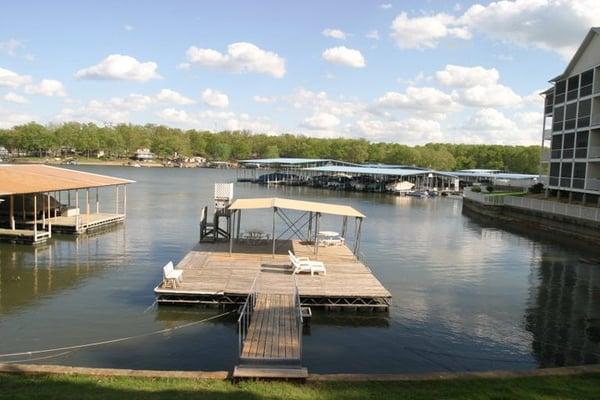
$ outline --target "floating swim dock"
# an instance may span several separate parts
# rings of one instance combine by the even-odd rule
[[[273,293],[292,293],[296,279],[302,306],[321,307],[332,309],[363,309],[385,311],[391,306],[392,297],[390,293],[378,280],[368,266],[356,257],[346,245],[321,247],[316,258],[313,244],[297,240],[278,240],[276,244],[276,253],[272,255],[272,244],[267,241],[258,245],[252,244],[237,243],[234,252],[230,255],[228,242],[202,242],[197,244],[174,268],[184,270],[182,283],[174,288],[162,283],[154,289],[158,304],[242,305],[251,292],[254,279],[259,273],[261,290]],[[300,257],[306,257],[323,262],[327,269],[327,275],[293,274],[288,255],[288,249]]]
[[[310,315],[310,307],[376,311],[388,311],[392,298],[367,265],[359,259],[360,234],[364,215],[350,206],[275,198],[241,199],[233,201],[233,184],[217,184],[215,188],[215,210],[213,222],[209,222],[206,208],[203,209],[200,225],[200,242],[173,268],[171,263],[164,267],[163,280],[154,290],[158,304],[239,306],[239,364],[234,368],[233,378],[267,378],[306,379],[308,370],[302,366],[302,332],[304,310]],[[240,235],[242,212],[272,209],[272,234],[253,230],[244,235]],[[341,233],[319,230],[322,213],[342,217]],[[348,218],[355,218],[353,251],[347,246]],[[284,224],[277,230],[277,220]]]

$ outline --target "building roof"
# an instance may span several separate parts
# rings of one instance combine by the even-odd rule
[[[102,175],[44,165],[26,165],[0,164],[0,196],[49,192],[56,191],[81,189],[119,185],[132,183],[135,181]]]
[[[354,217],[363,218],[366,216],[350,206],[316,202],[303,201],[281,198],[251,198],[249,199],[236,199],[229,207],[230,210],[264,209],[271,208],[278,208],[309,212],[319,212],[317,213]]]
[[[562,74],[559,75],[551,80],[549,82],[555,82],[566,78],[574,67],[581,56],[583,54],[593,38],[595,34],[600,34],[600,27],[592,27],[587,34],[584,39]]]
[[[266,159],[256,159],[238,160],[239,163],[246,164],[253,164],[276,165],[294,165],[322,163],[325,164],[329,163],[333,163],[341,165],[358,165],[343,161],[331,159],[313,158],[268,158]]]
[[[403,168],[394,167],[390,168],[376,167],[348,166],[323,166],[321,167],[313,167],[307,168],[304,170],[313,171],[335,173],[346,173],[378,175],[399,176],[412,176],[433,174],[445,176],[454,176],[449,173],[425,169],[403,167]]]

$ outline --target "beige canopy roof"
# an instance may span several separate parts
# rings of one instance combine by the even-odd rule
[[[135,181],[91,173],[43,165],[28,165],[0,164],[0,196],[37,193],[68,190],[92,188],[128,184]]]
[[[363,218],[366,216],[350,206],[325,203],[295,200],[280,198],[254,198],[250,199],[236,199],[228,209],[235,210],[278,208],[302,211],[353,217]]]

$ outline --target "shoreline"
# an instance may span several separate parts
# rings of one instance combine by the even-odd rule
[[[362,382],[385,381],[440,381],[474,379],[489,379],[560,376],[569,376],[596,373],[600,373],[600,364],[591,364],[576,366],[544,368],[514,371],[508,370],[498,370],[474,372],[436,372],[414,373],[389,373],[333,373],[329,374],[309,373],[306,382]],[[0,374],[43,375],[74,375],[108,377],[162,378],[224,380],[231,379],[231,371],[193,371],[159,370],[78,367],[48,364],[20,364],[0,363]]]

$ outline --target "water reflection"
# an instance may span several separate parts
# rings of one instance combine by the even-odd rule
[[[533,272],[529,303],[526,313],[526,327],[533,335],[532,347],[534,356],[542,367],[586,364],[597,364],[600,360],[600,273],[597,259],[570,261],[565,257],[558,257],[551,254],[543,254],[539,267]]]

